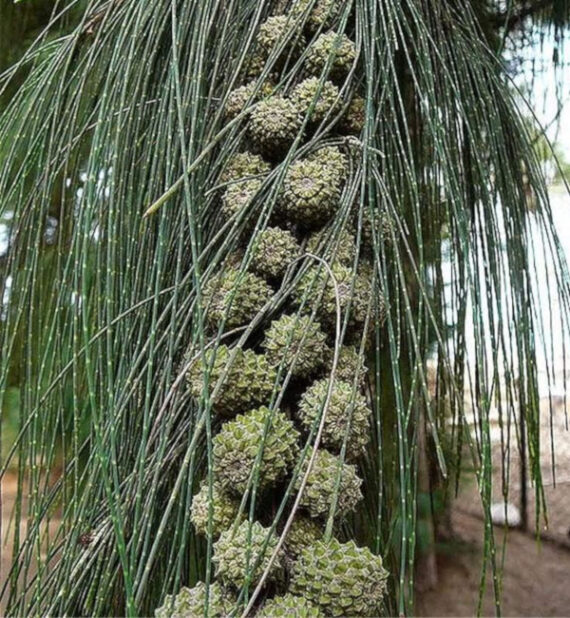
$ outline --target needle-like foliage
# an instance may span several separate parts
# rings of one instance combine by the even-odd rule
[[[551,305],[563,307],[559,332],[568,333],[569,279],[554,230],[544,180],[513,90],[482,32],[477,4],[455,0],[351,0],[333,15],[334,31],[355,43],[343,64],[331,49],[316,62],[314,45],[324,33],[309,27],[301,38],[298,25],[310,21],[312,3],[286,24],[240,112],[228,121],[225,106],[255,62],[258,26],[289,3],[236,0],[90,0],[70,34],[34,46],[23,58],[28,75],[0,117],[0,205],[11,221],[9,247],[0,273],[4,298],[0,390],[20,388],[20,432],[3,465],[18,467],[19,491],[12,527],[13,566],[3,591],[11,615],[151,615],[169,594],[214,577],[212,534],[196,535],[190,519],[192,497],[205,482],[213,487],[213,438],[221,422],[213,404],[225,376],[208,385],[216,350],[227,344],[237,358],[239,346],[260,349],[263,330],[284,310],[318,319],[320,302],[326,295],[329,346],[352,345],[367,368],[365,395],[372,411],[366,453],[360,460],[363,499],[339,532],[381,555],[389,575],[385,613],[412,612],[420,434],[425,425],[441,477],[457,472],[466,453],[475,468],[485,514],[491,518],[490,408],[496,400],[507,446],[520,444],[520,427],[512,418],[521,411],[528,431],[526,442],[540,510],[541,496],[537,354]],[[326,186],[336,199],[315,252],[293,261],[250,323],[233,329],[207,319],[203,290],[231,267],[236,294],[223,297],[228,317],[264,229],[278,221],[288,169],[295,160],[315,156],[322,143],[342,149],[347,168],[330,171]],[[264,152],[273,168],[255,175],[256,197],[224,216],[225,167],[248,139],[248,115],[257,100],[287,96],[305,77],[307,56],[323,85],[330,76],[340,99],[330,114],[292,116],[276,151]],[[288,517],[319,427],[314,423],[304,434],[298,468],[280,497],[266,498],[254,465],[237,522],[263,504],[268,533],[279,535]],[[362,99],[363,129],[359,136],[339,136],[333,127],[355,93]],[[277,367],[269,409],[275,411],[290,389],[299,388],[286,362]],[[485,527],[484,557],[497,576],[492,582],[499,600],[498,559],[491,528]],[[204,371],[203,397],[193,397],[187,386],[188,368],[202,360]],[[346,229],[354,235],[355,248],[340,268],[333,256]],[[341,478],[322,524],[328,541],[332,534]],[[239,616],[256,588],[246,576],[234,612]],[[426,361],[437,357],[436,404],[429,393]],[[350,424],[334,448],[341,463],[348,458]],[[532,250],[539,236],[550,271],[542,273]],[[330,280],[328,287],[305,285],[311,268]],[[19,73],[14,69],[3,74],[0,93],[10,88]],[[549,276],[548,297],[536,298],[537,280]],[[59,3],[51,28],[77,3]],[[463,393],[469,393],[477,423],[470,425]],[[353,293],[362,276],[369,282],[366,294]],[[261,573],[253,555],[244,573]],[[260,443],[259,461],[270,430],[268,422]],[[361,377],[356,373],[353,386],[359,398]],[[465,342],[473,340],[474,354],[468,355]],[[276,536],[264,540],[271,552]],[[331,273],[343,271],[339,285]],[[261,122],[256,131],[274,130]]]

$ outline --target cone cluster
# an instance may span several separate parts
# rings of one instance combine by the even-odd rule
[[[256,320],[260,327],[247,347],[234,338],[207,348],[205,352],[193,351],[186,364],[189,394],[197,402],[205,402],[214,433],[210,471],[214,482],[203,481],[194,494],[190,516],[196,534],[212,541],[214,576],[206,603],[205,584],[182,589],[176,597],[168,597],[156,615],[223,616],[245,586],[251,592],[265,573],[264,587],[251,615],[260,616],[374,616],[380,613],[387,575],[380,556],[324,533],[329,521],[340,532],[342,521],[356,510],[362,498],[362,482],[358,466],[371,438],[371,411],[365,390],[366,372],[363,347],[349,344],[365,340],[372,307],[384,306],[354,227],[334,227],[351,172],[351,153],[341,136],[361,133],[365,112],[364,100],[344,85],[357,63],[355,42],[335,29],[346,4],[340,0],[292,0],[282,14],[270,16],[259,28],[254,49],[243,70],[243,83],[223,101],[227,121],[244,118],[243,150],[230,156],[217,182],[222,222],[242,226],[249,251],[238,250],[220,273],[210,277],[203,289],[202,302],[210,335],[242,329]],[[288,510],[274,526],[274,515],[284,499],[290,507],[303,486],[300,505],[282,546],[277,548]],[[292,281],[291,299],[269,318],[264,315],[277,288]],[[335,141],[320,143],[296,157],[294,152],[325,126]],[[334,344],[339,306],[345,340],[335,364]],[[304,250],[325,259],[330,268],[315,260],[298,261]],[[280,79],[296,62],[301,68],[296,79]],[[276,178],[280,179],[268,214],[266,199]],[[312,446],[319,432],[319,447]]]

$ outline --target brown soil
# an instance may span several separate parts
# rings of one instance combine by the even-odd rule
[[[502,616],[552,616],[565,617],[570,616],[570,550],[550,542],[538,543],[531,535],[510,529],[507,533],[507,547],[501,584],[502,588]],[[423,593],[417,601],[416,613],[421,616],[475,616],[477,608],[481,573],[483,522],[474,515],[456,510],[453,515],[453,530],[461,542],[456,543],[456,551],[437,557],[438,585],[434,590]],[[488,568],[487,582],[482,609],[483,616],[495,615],[491,572]],[[502,548],[504,533],[502,528],[494,527],[498,548]]]

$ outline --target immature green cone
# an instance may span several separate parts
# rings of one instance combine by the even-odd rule
[[[343,133],[349,135],[360,135],[364,127],[365,121],[365,100],[361,97],[355,96],[350,103],[339,123],[339,130]]]
[[[338,87],[329,81],[322,82],[317,76],[303,81],[294,88],[290,96],[291,101],[294,103],[297,109],[302,116],[309,115],[311,123],[316,124],[320,123],[326,118],[330,121],[340,109],[341,101]]]
[[[255,150],[271,158],[280,157],[287,152],[297,136],[302,126],[302,118],[292,101],[278,96],[272,96],[254,105],[250,115],[248,127],[250,139]]]
[[[364,396],[354,389],[352,383],[335,380],[333,386],[326,413],[324,428],[321,440],[322,445],[334,452],[340,452],[348,430],[348,436],[346,450],[346,459],[355,459],[362,454],[369,440],[371,431],[370,426],[370,409]],[[304,429],[308,432],[317,425],[322,413],[329,389],[329,378],[324,378],[316,381],[306,390],[302,397],[299,405],[298,416]]]
[[[240,588],[246,583],[246,579],[249,577],[250,586],[256,586],[262,574],[267,567],[278,540],[273,534],[267,542],[269,531],[257,522],[245,521],[234,531],[230,529],[222,533],[219,539],[214,545],[213,561],[216,566],[216,576],[225,584]],[[282,569],[282,552],[276,558],[269,572],[268,582],[273,581],[278,578]]]
[[[322,226],[333,217],[339,206],[343,180],[334,168],[318,161],[305,159],[294,162],[288,169],[284,179],[278,205],[279,210],[283,216],[304,229],[312,229]]]
[[[344,0],[316,0],[316,3],[311,0],[293,0],[289,9],[289,13],[293,18],[298,19],[302,17],[306,18],[306,27],[310,32],[314,32],[320,28],[327,29],[331,27],[339,16],[343,8],[346,4]],[[313,7],[309,11],[309,6]]]
[[[255,89],[255,83],[252,82],[245,85],[241,86],[230,92],[224,106],[224,114],[227,119],[232,119],[242,112],[246,107],[247,104],[252,105],[255,101],[254,95]]]
[[[274,85],[270,79],[266,79],[260,88],[255,80],[237,88],[231,92],[229,94],[224,107],[224,114],[229,121],[234,118],[248,107],[252,107],[255,102],[262,98],[270,96],[274,89]]]
[[[177,595],[167,595],[161,607],[155,610],[155,618],[203,618],[206,614],[211,618],[226,618],[235,607],[236,601],[234,595],[223,589],[219,583],[215,582],[211,583],[208,591],[204,582],[199,582],[191,589],[185,587],[181,588]]]
[[[304,598],[318,606],[325,615],[336,617],[356,616],[369,617],[380,615],[382,601],[386,591],[387,572],[384,568],[381,557],[373,554],[367,547],[357,547],[353,540],[343,544],[334,538],[329,541],[319,541],[305,548],[293,567],[290,584],[290,592]]]
[[[212,496],[211,500],[212,510],[212,534],[213,538],[217,538],[223,531],[227,529],[234,523],[238,516],[240,503],[224,492],[219,484],[214,483],[212,490]],[[207,480],[201,484],[200,490],[193,497],[191,508],[191,520],[195,528],[197,533],[208,536],[209,511],[210,505],[209,488]]]
[[[294,26],[294,21],[286,15],[270,16],[264,23],[260,25],[256,39],[256,53],[264,58],[268,58],[279,46],[283,46],[283,50],[279,57],[285,59],[291,50],[291,44],[295,46],[294,52],[305,47],[306,43],[303,35]]]
[[[326,342],[326,336],[317,322],[311,320],[309,316],[285,315],[272,322],[266,332],[263,344],[269,362],[276,366],[284,362],[283,371],[288,371],[293,362],[292,375],[300,377],[309,377],[313,374],[322,366],[323,360],[328,350]]]
[[[354,43],[345,35],[331,31],[321,35],[311,45],[307,51],[305,62],[306,71],[311,75],[320,77],[327,66],[329,70],[328,78],[334,81],[340,81],[344,79],[351,69],[356,57],[356,49]]]
[[[306,158],[309,160],[317,162],[325,165],[333,171],[342,181],[346,180],[349,171],[348,158],[337,146],[329,146],[331,145],[318,148],[309,154]]]
[[[250,265],[252,271],[269,281],[276,281],[282,278],[290,264],[298,257],[301,251],[300,246],[291,232],[277,227],[269,227],[260,232],[258,239],[258,243]]]
[[[228,220],[234,217],[243,221],[245,217],[247,227],[250,228],[255,226],[256,217],[251,215],[254,200],[262,185],[262,179],[251,179],[235,183],[228,186],[223,195],[221,209],[224,219]]]
[[[263,445],[263,452],[259,466],[259,477],[251,481],[252,485],[257,482],[259,488],[271,487],[283,480],[294,467],[299,451],[298,441],[299,433],[292,422],[279,410],[271,411],[264,406],[243,414],[239,414],[235,419],[224,424],[221,430],[213,439],[214,474],[223,489],[229,493],[240,495],[246,491],[260,450]],[[272,421],[266,430],[266,425],[270,417]]]
[[[310,518],[297,514],[287,534],[284,544],[285,551],[289,557],[296,558],[306,546],[320,540],[324,535],[323,527]]]
[[[392,241],[393,223],[388,213],[375,211],[374,213],[370,213],[369,209],[366,209],[362,216],[362,240],[364,249],[368,251],[372,252],[375,244],[379,248],[381,243],[387,244]]]
[[[273,295],[273,291],[266,281],[252,273],[228,268],[220,275],[210,280],[204,288],[203,295],[203,306],[206,311],[206,317],[209,325],[216,326],[224,319],[226,328],[230,329],[249,324],[263,308]]]
[[[215,352],[215,360],[209,376],[208,387],[211,396],[219,380],[224,375],[223,382],[213,402],[213,410],[223,416],[234,416],[239,412],[261,404],[269,399],[273,390],[276,377],[276,371],[268,362],[265,355],[257,354],[253,351],[239,348],[235,350],[235,357],[230,365],[230,358],[234,351],[222,345]],[[204,369],[210,366],[215,351],[210,349],[205,352],[205,367],[200,357],[196,358],[189,370],[187,377],[191,393],[196,399],[202,398],[204,387]]]
[[[357,349],[353,346],[348,345],[339,347],[339,356],[335,374],[335,380],[342,381],[352,385],[356,379],[356,384],[361,387],[365,381],[368,370],[364,363],[364,360]],[[331,347],[325,361],[325,373],[328,377],[332,368],[334,351]]]
[[[269,163],[263,160],[262,156],[248,152],[244,152],[235,154],[229,158],[220,177],[219,182],[224,183],[235,181],[251,176],[255,176],[269,172],[271,168]]]
[[[340,519],[355,509],[357,504],[362,498],[361,488],[362,480],[358,477],[356,466],[343,462],[336,456],[323,449],[319,449],[305,487],[300,504],[313,518],[327,518],[335,497],[339,474],[340,478],[335,514]],[[306,471],[311,453],[308,451],[295,484],[295,489],[299,490],[304,473]]]
[[[309,238],[307,244],[307,251],[324,259],[330,263],[337,263],[347,266],[353,266],[356,254],[356,240],[353,233],[350,230],[344,229],[338,232],[326,228],[312,234]]]
[[[314,303],[317,308],[317,317],[330,332],[334,332],[336,321],[336,303],[337,293],[341,311],[341,318],[344,322],[347,311],[349,311],[348,327],[359,334],[365,323],[372,293],[371,278],[359,272],[355,274],[352,268],[337,264],[333,264],[331,268],[336,287],[327,270],[317,265],[309,267],[300,280],[293,293],[294,301],[300,305],[306,293],[309,299],[315,299]],[[308,312],[314,307],[310,300],[304,305]],[[384,300],[375,296],[374,301],[377,305]]]
[[[319,618],[324,617],[319,608],[300,596],[296,596],[289,593],[275,597],[266,601],[262,607],[256,614],[256,618]]]

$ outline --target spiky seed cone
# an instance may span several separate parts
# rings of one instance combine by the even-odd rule
[[[288,12],[292,18],[298,19],[304,16],[306,19],[305,26],[310,32],[314,32],[320,28],[327,29],[331,27],[339,16],[345,2],[342,0],[316,0],[307,15],[308,8],[313,2],[313,0],[294,0]]]
[[[217,538],[222,532],[230,527],[238,517],[239,511],[239,503],[222,490],[220,484],[214,483],[212,490],[211,504],[212,506],[212,534],[213,538]],[[209,489],[208,482],[204,481],[201,485],[200,489],[193,497],[191,508],[191,520],[198,534],[208,536],[209,510],[210,506]]]
[[[261,53],[254,53],[248,55],[243,66],[242,71],[243,76],[245,80],[250,80],[258,78],[262,74],[266,64],[267,58]]]
[[[301,249],[294,236],[289,231],[276,227],[269,227],[260,232],[258,239],[258,243],[250,265],[251,270],[260,276],[270,281],[275,281],[281,279],[285,273],[289,265],[299,256]]]
[[[340,108],[341,103],[339,89],[332,82],[328,81],[322,82],[317,76],[303,81],[294,88],[290,96],[291,101],[293,102],[301,115],[310,115],[309,119],[311,123],[316,124],[320,123],[326,118],[331,121]]]
[[[329,68],[328,78],[334,81],[342,81],[348,74],[356,58],[356,49],[354,43],[345,35],[330,31],[330,32],[320,35],[308,49],[305,61],[305,67],[307,72],[311,75],[319,77],[328,65]]]
[[[185,587],[181,588],[177,595],[167,595],[161,607],[155,610],[155,618],[203,618],[206,614],[212,618],[226,618],[235,607],[236,600],[233,594],[226,590],[217,582],[211,583],[208,592],[204,582],[199,582],[191,589]]]
[[[331,270],[337,285],[336,291],[334,283],[327,270],[317,265],[309,268],[301,278],[293,293],[293,299],[300,306],[306,293],[309,298],[314,298],[317,309],[317,316],[323,326],[327,328],[330,332],[334,332],[336,321],[336,292],[338,295],[343,322],[349,310],[348,328],[355,333],[360,334],[365,323],[370,302],[377,304],[382,300],[377,294],[372,299],[372,291],[371,278],[359,272],[355,274],[352,268],[337,264],[333,264]],[[305,310],[310,311],[313,307],[310,301],[305,304]]]
[[[256,104],[251,111],[248,127],[250,139],[255,150],[273,159],[283,155],[291,146],[301,129],[302,123],[302,118],[292,101],[278,96],[272,96]]]
[[[239,414],[235,419],[224,424],[221,430],[213,439],[214,472],[217,480],[225,491],[239,495],[243,494],[246,490],[259,453],[263,444],[263,451],[259,466],[258,487],[265,488],[273,486],[284,479],[293,468],[299,452],[298,440],[300,435],[292,422],[279,410],[271,411],[264,406],[244,414]],[[271,418],[270,425],[265,428]],[[252,484],[257,481],[253,477]]]
[[[348,157],[336,146],[324,146],[317,149],[307,156],[307,160],[315,161],[325,165],[329,168],[344,181],[348,175]]]
[[[267,173],[271,169],[270,164],[263,160],[262,156],[248,152],[237,153],[229,158],[219,179],[219,183],[226,183],[239,180],[251,176],[255,176]]]
[[[365,397],[354,389],[352,383],[335,380],[326,413],[324,428],[321,444],[334,452],[340,452],[348,432],[346,451],[346,458],[350,460],[359,457],[363,452],[369,440],[370,430],[370,411]],[[299,419],[306,432],[317,426],[322,414],[329,387],[329,379],[325,378],[316,381],[306,390],[301,399],[298,412]]]
[[[342,118],[339,124],[339,129],[343,134],[359,136],[364,128],[365,120],[365,100],[361,97],[355,96],[351,101]]]
[[[307,517],[301,515],[297,515],[288,532],[284,544],[284,549],[289,558],[296,558],[306,546],[320,540],[324,535],[323,527],[313,520]]]
[[[392,240],[392,231],[393,224],[389,215],[385,212],[377,212],[371,213],[368,209],[363,213],[362,220],[362,238],[364,250],[372,252],[375,244],[379,247],[381,242],[388,243]]]
[[[246,224],[250,227],[254,227],[255,223],[255,216],[247,216],[247,214],[253,206],[253,202],[262,185],[261,179],[251,179],[229,185],[222,196],[222,205],[221,209],[224,219],[227,220],[235,216],[243,219],[246,215]]]
[[[277,539],[273,534],[267,542],[269,531],[257,522],[244,521],[235,531],[231,529],[222,533],[219,539],[214,545],[213,561],[216,566],[216,576],[225,584],[240,588],[246,583],[246,579],[249,577],[250,586],[255,586],[264,571],[268,566],[271,556],[277,544]],[[269,572],[268,581],[273,581],[278,578],[282,569],[282,554],[279,553]]]
[[[355,616],[367,617],[380,615],[382,600],[386,592],[386,581],[389,573],[384,569],[381,557],[373,554],[367,547],[357,547],[353,540],[343,544],[334,538],[329,541],[319,541],[306,547],[294,565],[290,585],[290,592],[303,597],[318,606],[325,615],[334,617]]]
[[[213,402],[213,410],[223,416],[235,416],[239,411],[249,409],[268,400],[272,393],[276,376],[276,371],[268,362],[265,355],[257,354],[251,350],[244,350],[240,348],[235,351],[235,356],[230,365],[230,359],[234,350],[230,350],[227,346],[219,346],[215,354],[215,359],[209,377],[208,386],[211,395],[222,377],[223,382]],[[205,352],[205,368],[199,357],[190,367],[187,377],[191,393],[197,400],[203,396],[204,384],[204,369],[210,366],[214,352],[211,348]]]
[[[322,366],[323,360],[327,352],[326,335],[321,329],[319,323],[311,320],[309,316],[284,315],[277,320],[273,321],[267,330],[263,344],[269,362],[278,367],[282,361],[284,365],[283,370],[287,371],[292,367],[292,375],[299,377],[310,377]]]
[[[245,110],[247,106],[251,107],[254,103],[260,99],[271,95],[274,89],[274,85],[271,79],[267,79],[259,88],[255,80],[237,88],[229,93],[227,100],[224,107],[224,111],[225,117],[229,120],[234,118],[240,113]]]
[[[304,229],[314,229],[326,223],[334,214],[339,207],[342,185],[342,179],[334,168],[317,161],[304,159],[294,162],[289,168],[284,179],[278,203],[278,208],[281,214]]]
[[[335,374],[335,380],[346,382],[351,385],[356,381],[357,385],[362,386],[365,380],[367,372],[367,368],[362,357],[354,346],[346,345],[348,346],[341,346],[339,352],[339,357]],[[325,361],[325,373],[329,376],[333,363],[334,349],[331,348]]]
[[[284,49],[280,56],[283,60],[292,50],[295,54],[298,49],[303,49],[306,45],[304,37],[295,27],[294,20],[285,15],[277,15],[268,18],[264,23],[260,25],[256,39],[256,51],[261,57],[268,58],[279,46],[284,45]],[[291,44],[295,46],[291,51]]]
[[[343,462],[336,456],[325,450],[318,451],[300,502],[301,506],[314,518],[326,518],[329,514],[335,495],[339,473],[340,478],[335,514],[340,519],[353,510],[362,498],[361,487],[362,481],[357,474],[356,466]],[[308,452],[296,480],[295,489],[299,490],[304,473],[306,471],[311,453]]]
[[[228,97],[224,106],[224,114],[227,119],[232,119],[242,112],[246,107],[248,101],[251,106],[254,102],[255,83],[253,82],[241,86],[229,93]]]
[[[242,272],[238,269],[228,268],[218,276],[208,282],[203,291],[203,306],[207,312],[206,317],[209,324],[215,327],[225,318],[225,326],[230,329],[249,324],[262,309],[273,295],[273,290],[265,280],[250,272]]]
[[[286,593],[286,594],[269,599],[256,614],[256,618],[319,618],[324,617],[319,608],[302,597]]]
[[[307,244],[307,252],[317,255],[332,263],[338,263],[347,266],[352,266],[354,262],[356,254],[356,240],[352,231],[345,229],[338,232],[328,229],[324,229],[312,234],[309,238]]]

